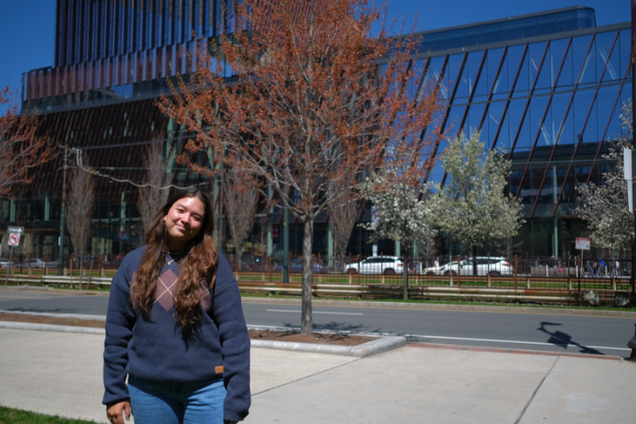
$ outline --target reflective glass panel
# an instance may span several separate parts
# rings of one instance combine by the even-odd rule
[[[531,124],[530,130],[531,138],[530,144],[526,147],[530,148],[537,139],[537,146],[546,145],[552,145],[554,141],[547,116],[550,114],[545,112],[548,106],[549,96],[539,96],[532,99],[530,106],[529,115],[527,119]]]
[[[592,35],[587,35],[585,36],[577,37],[573,38],[573,72],[576,77],[576,81],[580,86],[584,86],[595,82],[595,62],[594,47],[590,48],[590,44],[592,41]]]
[[[577,20],[578,28],[582,29],[583,28],[587,28],[594,27],[595,23],[595,16],[593,11],[584,9],[582,10],[577,10]]]
[[[629,71],[631,65],[630,61],[631,45],[630,29],[624,29],[620,31],[620,69],[619,78],[625,78]]]
[[[451,129],[448,133],[449,137],[453,137],[457,135],[459,127],[462,118],[465,110],[465,106],[455,106],[450,109],[449,115],[445,129]]]
[[[488,93],[495,88],[495,89],[499,87],[493,87],[497,74],[502,57],[504,49],[502,48],[497,49],[492,49],[487,51],[487,62],[484,69],[485,75],[480,76],[480,84],[483,80],[487,85]]]
[[[514,134],[510,124],[510,115],[508,110],[505,114],[500,117],[496,115],[492,115],[493,118],[498,118],[501,123],[498,134],[496,132],[493,136],[495,137],[495,148],[510,150],[511,145]],[[516,128],[514,130],[516,133]]]
[[[586,128],[590,121],[595,121],[597,117],[591,116],[590,111],[593,106],[594,98],[594,90],[580,90],[575,94],[575,98],[573,104],[575,137],[574,142],[578,142],[580,136],[583,134],[583,141],[596,141],[597,141],[595,130],[596,126],[594,123],[594,135],[593,140],[588,137],[588,140],[586,138],[587,129]],[[588,113],[590,118],[588,119]]]
[[[511,136],[516,137],[516,144],[514,139],[512,141],[515,145],[514,150],[515,152],[528,150],[531,142],[530,131],[530,117],[527,112],[524,118],[523,113],[527,104],[527,99],[511,100],[509,114],[510,118]]]
[[[467,120],[464,125],[464,129],[466,134],[471,135],[475,131],[479,130],[479,126],[483,116],[485,108],[485,103],[477,103],[470,106]],[[487,140],[487,133],[482,135],[482,141]]]
[[[561,70],[559,74],[556,74],[558,78],[557,83],[557,88],[569,89],[573,86],[574,82],[574,77],[572,53],[573,51],[571,43],[568,48],[566,43],[560,51],[564,51],[563,61],[562,65],[555,62],[555,69],[557,73],[559,69],[559,66]],[[554,56],[555,60],[559,57],[558,52]]]
[[[495,81],[492,89],[493,99],[504,99],[508,97],[509,93],[509,80],[508,73],[509,52],[508,50],[503,58],[503,62],[500,70],[498,74],[496,74],[499,64],[493,65],[496,61],[493,57],[493,62],[489,62],[489,67],[492,63],[494,71],[490,74],[494,77],[496,76],[497,80]]]
[[[619,41],[616,36],[616,32],[612,31],[607,33],[598,34],[596,38],[597,72],[599,79],[602,75],[602,81],[618,80],[619,70],[620,67],[619,54],[613,54],[619,51]],[[616,42],[613,50],[612,48],[615,38]]]
[[[556,28],[556,21],[557,15],[548,15],[544,16],[539,16],[536,18],[537,32],[539,34],[550,34],[555,32]]]
[[[522,38],[526,38],[533,37],[537,35],[537,23],[536,18],[527,18],[518,21],[519,31],[519,36]]]
[[[431,64],[428,70],[427,74],[425,78],[425,83],[436,84],[439,82],[440,76],[444,62],[445,57],[443,56],[431,58]],[[444,100],[448,100],[448,87],[446,84],[442,84],[442,86],[440,89],[440,95]]]
[[[468,86],[469,96],[472,92],[473,101],[485,100],[487,93],[487,84],[486,86],[487,73],[485,69],[487,65],[485,62],[483,66],[481,66],[482,60],[484,57],[485,51],[469,52],[468,59],[468,72],[464,72],[464,76],[468,78]],[[483,68],[480,73],[480,67]],[[483,79],[484,83],[481,83]]]
[[[544,69],[550,69],[544,62],[542,66],[542,59],[545,63],[544,55],[547,45],[546,41],[540,43],[533,43],[529,45],[528,57],[529,71],[529,81],[531,86],[534,85],[535,89],[549,88],[550,81],[547,73],[540,72]]]
[[[564,58],[565,50],[567,47],[568,39],[558,39],[550,42],[549,52],[543,67],[542,72],[548,73],[549,83],[549,87],[554,87],[556,82],[556,78]],[[546,78],[543,74],[541,77]]]
[[[528,63],[526,59],[525,46],[521,45],[519,46],[514,46],[509,49],[509,62],[508,60],[509,78],[512,84],[516,76],[517,79],[515,87],[513,97],[526,96],[528,95],[529,83]]]
[[[601,138],[605,134],[604,140],[616,138],[619,135],[621,130],[620,111],[620,105],[618,97],[620,92],[618,86],[612,86],[608,87],[600,88],[598,95],[598,111],[599,135]]]
[[[568,109],[568,104],[571,98],[571,94],[562,94],[553,96],[552,107],[552,115],[557,131],[556,135],[557,137],[557,144],[570,144],[574,143],[574,138],[573,115],[572,108]]]
[[[460,75],[461,68],[465,55],[463,54],[449,56],[449,62],[447,67],[448,71],[446,75],[450,83],[449,88],[452,93],[457,85],[455,97],[458,101],[463,103],[468,95],[468,87],[467,80]]]
[[[505,102],[491,102],[488,108],[487,115],[485,118],[484,123],[482,130],[482,133],[489,147],[493,146],[494,139],[500,124],[502,121],[502,116],[505,104]]]

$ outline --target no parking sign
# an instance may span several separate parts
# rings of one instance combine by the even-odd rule
[[[5,285],[9,284],[8,283],[8,279],[10,271],[11,264],[13,260],[13,256],[14,248],[19,245],[20,240],[20,236],[24,231],[23,227],[12,226],[8,226],[7,230],[9,235],[8,245],[11,246],[11,250],[9,262],[9,268],[7,271],[5,281]]]
[[[20,234],[18,233],[11,233],[9,236],[8,245],[11,246],[18,246],[20,241]]]

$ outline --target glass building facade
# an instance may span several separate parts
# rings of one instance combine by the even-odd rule
[[[621,134],[621,106],[633,93],[630,71],[631,25],[627,22],[597,28],[593,9],[576,7],[408,35],[418,37],[419,47],[411,59],[425,70],[424,78],[412,85],[439,82],[446,107],[439,118],[449,135],[479,131],[488,148],[502,148],[513,162],[509,190],[523,202],[526,222],[517,241],[518,251],[537,255],[565,255],[574,252],[574,238],[586,235],[585,224],[575,216],[577,183],[599,182],[604,166],[605,142]],[[82,149],[83,160],[114,179],[97,178],[99,203],[94,221],[93,253],[115,253],[126,250],[140,240],[134,229],[139,216],[134,206],[137,189],[119,180],[143,181],[143,154],[149,142],[163,142],[170,163],[168,171],[177,185],[200,184],[214,186],[207,178],[177,165],[174,158],[183,152],[187,133],[160,113],[153,103],[173,76],[194,71],[195,41],[213,38],[225,31],[233,32],[233,0],[57,0],[55,66],[26,72],[23,79],[23,104],[43,111],[41,131],[45,131],[59,144]],[[31,192],[16,201],[3,201],[2,224],[20,223],[44,236],[36,238],[44,253],[54,253],[53,237],[59,235],[59,215],[63,162],[61,157],[45,165]],[[371,254],[366,231],[356,227],[349,246],[351,253]],[[322,216],[316,224],[315,251],[327,253],[328,224]],[[292,251],[301,249],[302,227],[291,224]],[[272,214],[270,240],[277,244],[281,214]],[[444,175],[439,160],[428,179],[441,180]],[[379,246],[382,253],[392,253],[395,247],[389,243]],[[367,220],[370,215],[368,205],[360,213],[361,220]],[[438,146],[437,153],[443,152],[446,141]],[[443,245],[440,254],[451,248]]]

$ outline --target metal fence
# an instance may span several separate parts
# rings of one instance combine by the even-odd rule
[[[407,261],[390,256],[378,256],[374,259],[385,258],[369,268],[363,268],[370,258],[350,257],[339,258],[316,255],[312,258],[312,285],[314,294],[318,296],[385,298],[403,298],[405,292],[409,298],[471,298],[487,300],[579,303],[590,297],[588,304],[626,304],[624,299],[630,297],[634,289],[631,283],[631,261],[623,259],[581,261],[576,257],[560,259],[550,257],[532,258],[528,256],[507,258],[491,256],[476,257],[478,275],[473,275],[473,262],[471,258],[461,257],[445,258],[445,262],[437,263],[435,259],[427,261]],[[240,261],[231,254],[226,255],[242,290],[295,295],[301,293],[303,260],[297,256],[288,258],[289,276],[287,283],[283,278],[283,263],[269,256],[258,257],[243,255]],[[54,282],[59,270],[56,263],[20,258],[16,258],[11,268],[9,281]],[[96,285],[107,285],[119,266],[119,261],[110,262],[96,256],[83,265],[83,277],[92,278]],[[65,263],[63,275],[71,280],[60,280],[62,284],[73,283],[75,277],[80,277],[76,261]],[[0,272],[5,278],[8,268],[2,266]],[[404,275],[408,284],[404,287]],[[41,265],[36,268],[29,264]]]

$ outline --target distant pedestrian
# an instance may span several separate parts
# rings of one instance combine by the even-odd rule
[[[599,258],[599,276],[606,274],[605,271],[605,262],[603,257],[601,255]]]
[[[596,277],[600,277],[600,269],[599,262],[600,261],[596,260],[594,262],[594,276]]]
[[[614,277],[618,277],[619,275],[619,270],[620,264],[618,260],[616,259],[612,261],[613,273]]]

